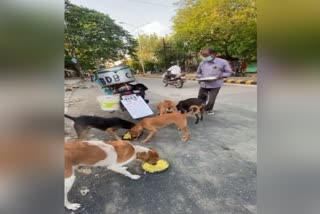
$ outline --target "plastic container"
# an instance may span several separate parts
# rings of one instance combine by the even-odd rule
[[[118,95],[104,95],[102,96],[98,96],[97,98],[100,108],[104,111],[115,111],[119,109],[120,107],[120,96]]]

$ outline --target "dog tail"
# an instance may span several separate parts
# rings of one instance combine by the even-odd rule
[[[196,105],[192,105],[191,107],[190,105],[189,112],[188,111],[187,116],[192,116],[196,114],[200,113],[201,107],[200,107]]]
[[[75,119],[75,117],[72,117],[66,114],[64,114],[64,118],[65,117],[69,119],[74,121]]]

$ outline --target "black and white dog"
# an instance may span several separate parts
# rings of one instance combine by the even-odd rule
[[[198,98],[188,98],[190,99],[183,100],[179,102],[176,106],[178,111],[182,112],[180,113],[185,113],[190,112],[190,107],[195,105],[199,107],[200,109],[200,116],[201,114],[200,120],[203,120],[203,114],[205,110],[206,101],[203,100]],[[195,114],[196,118],[196,120],[195,124],[197,124],[199,121],[199,114]]]

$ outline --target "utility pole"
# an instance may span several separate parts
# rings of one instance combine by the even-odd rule
[[[145,70],[144,63],[142,55],[142,47],[140,39],[139,29],[138,31],[138,40],[139,50],[140,54],[138,55],[140,55],[139,58],[140,63],[142,68],[143,76],[145,76]]]
[[[138,57],[139,57],[139,61],[142,68],[143,76],[145,76],[145,70],[144,63],[142,55],[142,45],[141,43],[139,30],[140,30],[139,28],[148,24],[150,23],[148,23],[138,26],[136,26],[132,24],[124,22],[119,22],[120,24],[124,24],[129,25],[134,27],[135,28],[131,31],[137,30],[138,40],[139,51],[140,53]]]

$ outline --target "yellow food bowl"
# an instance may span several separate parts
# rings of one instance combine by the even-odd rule
[[[150,164],[146,162],[145,161],[142,165],[142,168],[146,171],[150,173],[153,173],[162,171],[166,170],[169,166],[169,163],[165,160],[161,159],[154,165]]]
[[[136,140],[132,138],[132,136],[128,130],[122,137],[123,140]],[[143,134],[141,132],[140,134],[137,138],[137,139],[141,137],[140,136]]]
[[[132,136],[131,136],[130,132],[126,132],[123,136],[122,139],[127,140],[132,140]]]

